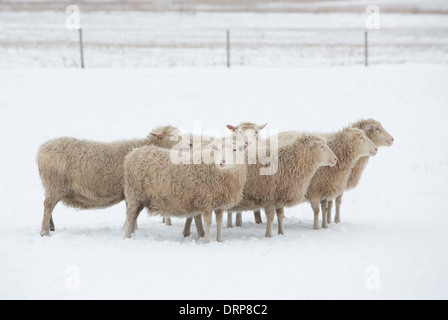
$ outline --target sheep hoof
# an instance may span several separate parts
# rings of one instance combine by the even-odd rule
[[[50,234],[49,230],[42,230],[40,233],[41,236],[44,237],[49,237],[50,235]]]
[[[191,233],[189,232],[184,232],[183,234],[185,238],[189,237]]]

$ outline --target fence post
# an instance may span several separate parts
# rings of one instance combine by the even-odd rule
[[[228,30],[226,30],[227,38],[227,67],[230,68],[230,31]]]
[[[365,31],[364,44],[365,66],[366,68],[368,65],[368,31]]]
[[[83,29],[79,28],[79,32],[80,48],[80,52],[81,64],[81,68],[84,69],[84,62],[83,45],[82,30]]]

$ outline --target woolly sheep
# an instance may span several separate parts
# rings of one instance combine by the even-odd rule
[[[263,209],[264,207],[267,219],[266,237],[272,237],[272,225],[275,215],[275,208],[292,207],[302,202],[312,178],[320,166],[334,166],[338,159],[328,146],[325,139],[315,135],[303,133],[296,138],[292,144],[279,147],[277,156],[271,157],[271,161],[277,161],[277,172],[271,175],[260,175],[260,169],[265,165],[259,164],[248,164],[247,181],[243,193],[243,200],[236,206],[229,211],[238,212]],[[279,234],[283,234],[283,219],[279,219]]]
[[[215,163],[187,164],[181,164],[173,163],[169,150],[156,147],[146,147],[135,150],[126,157],[125,164],[125,193],[127,209],[127,214],[125,230],[125,238],[130,238],[135,228],[135,223],[140,212],[146,207],[150,214],[159,214],[164,216],[191,217],[202,214],[205,222],[205,243],[210,242],[210,230],[213,210],[225,210],[239,203],[242,198],[242,193],[246,180],[246,165],[236,163],[236,154],[244,149],[235,148],[233,142],[223,149],[223,154],[228,154],[228,150],[233,153],[234,159],[230,163],[217,152],[214,159]],[[218,225],[222,224],[222,216],[217,215]]]
[[[231,137],[235,138],[235,142],[240,144],[245,142],[251,148],[257,147],[257,143],[259,139],[260,135],[260,131],[266,127],[267,123],[263,125],[258,125],[254,123],[248,122],[243,122],[236,126],[230,125],[225,126],[232,131]],[[192,221],[192,218],[187,218],[184,228],[183,235],[187,238],[190,234],[191,225]],[[230,222],[230,227],[232,227],[232,213],[228,211],[227,228]],[[196,227],[201,223],[201,217],[196,215],[195,219]],[[210,139],[204,139],[201,136],[201,140],[204,140],[202,146],[206,146],[211,143],[207,141]],[[216,212],[214,213],[220,216],[223,212]],[[237,225],[239,220],[237,215]],[[198,229],[198,233],[201,234],[199,231]],[[192,141],[194,140],[192,137]]]
[[[255,124],[250,122],[246,122],[238,125],[237,126],[227,125],[227,128],[230,129],[237,138],[245,136],[250,138],[249,145],[253,145],[258,147],[258,142],[260,138],[259,132],[266,127],[267,123],[261,126]],[[233,223],[232,212],[227,212],[227,228],[233,228]],[[236,218],[235,225],[238,227],[242,226],[242,213],[237,213]],[[257,223],[262,223],[261,215],[258,210],[258,214],[254,213]],[[254,136],[250,136],[250,132],[254,132]]]
[[[363,130],[367,136],[377,147],[392,146],[394,142],[394,138],[384,129],[380,122],[373,119],[369,119],[365,120],[360,120],[349,126]],[[349,191],[357,186],[364,170],[370,158],[369,155],[365,157],[361,157],[353,168],[349,177],[346,187],[344,191]],[[341,221],[340,216],[340,205],[341,207],[343,193],[336,197],[336,211],[335,222],[338,223]],[[333,205],[333,199],[327,203],[329,204],[324,203],[324,208],[327,212],[327,223],[332,223],[331,212]]]
[[[324,201],[333,199],[342,193],[345,188],[352,169],[360,157],[373,156],[377,154],[378,149],[374,143],[367,137],[364,131],[356,128],[344,128],[338,132],[327,136],[329,146],[335,153],[339,160],[337,165],[333,167],[325,167],[321,168],[317,171],[310,184],[306,193],[306,200],[310,203],[314,213],[314,229],[319,229],[318,223],[319,219],[319,204]],[[322,210],[322,228],[328,228],[326,217],[326,210]]]
[[[40,148],[37,155],[37,161],[39,172],[45,192],[44,213],[41,232],[41,236],[48,236],[50,231],[54,231],[55,229],[52,217],[52,213],[56,205],[61,201],[67,206],[79,209],[96,209],[109,207],[124,200],[124,172],[123,167],[125,156],[135,148],[151,145],[168,148],[172,147],[178,143],[179,131],[170,125],[153,130],[146,138],[108,143],[104,143],[68,138],[60,138],[46,142]]]

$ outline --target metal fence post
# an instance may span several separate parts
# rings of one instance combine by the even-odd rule
[[[81,64],[81,68],[84,69],[84,62],[83,45],[82,30],[83,29],[79,28],[79,32],[80,48],[80,52]]]
[[[365,37],[364,45],[365,61],[365,67],[369,66],[368,65],[368,33],[369,32],[365,31],[365,35],[364,39]]]
[[[227,37],[227,67],[230,68],[230,31],[228,30],[226,31]]]

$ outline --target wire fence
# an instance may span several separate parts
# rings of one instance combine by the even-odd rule
[[[83,27],[82,35],[84,63],[86,68],[129,67],[216,66],[247,66],[280,67],[350,65],[364,65],[368,56],[368,65],[388,63],[393,64],[410,62],[415,63],[448,63],[448,30],[443,28],[433,29],[409,28],[382,30],[373,30],[368,32],[368,49],[365,45],[365,30],[358,28],[328,29],[300,29],[278,28],[274,29],[252,28],[237,29],[207,28],[117,28],[111,27],[105,28]],[[2,29],[0,33],[0,67],[82,67],[79,30],[50,27],[15,27]]]

